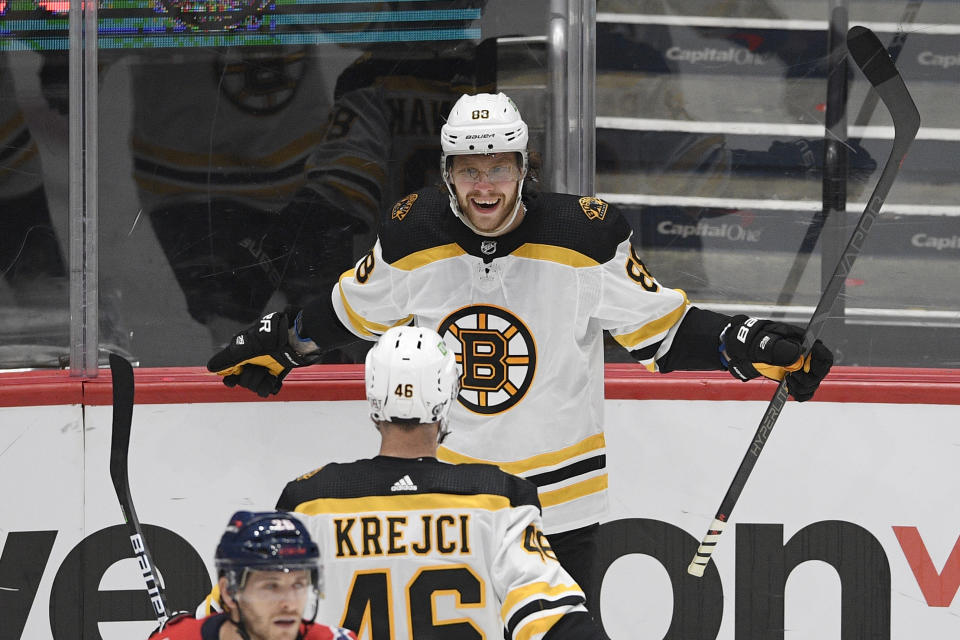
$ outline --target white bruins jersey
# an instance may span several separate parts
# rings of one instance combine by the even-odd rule
[[[287,484],[276,508],[300,513],[321,550],[324,567],[324,591],[317,618],[354,630],[360,640],[392,640],[428,638],[539,640],[556,627],[553,637],[600,638],[584,607],[584,593],[555,558],[542,530],[535,486],[490,465],[450,465],[431,458],[405,459],[380,456],[347,464],[330,464]]]
[[[7,60],[3,58],[0,62],[0,140],[0,198],[16,198],[42,187],[42,168],[37,144],[29,129],[23,112],[15,99],[16,93],[12,70]]]
[[[305,183],[305,161],[320,141],[332,100],[333,72],[305,46],[280,46],[276,47],[220,47],[190,50],[188,54],[151,51],[131,64],[134,110],[134,125],[131,141],[134,163],[134,175],[144,209],[149,212],[187,202],[205,203],[211,200],[231,200],[264,211],[279,211]]]
[[[380,236],[373,249],[342,277],[332,292],[332,303],[339,320],[356,335],[373,341],[391,326],[413,323],[437,330],[455,353],[461,372],[461,391],[450,417],[451,433],[440,450],[440,459],[452,462],[488,462],[537,484],[547,533],[559,532],[598,522],[606,509],[607,478],[603,429],[604,368],[603,329],[651,370],[670,347],[674,333],[689,306],[684,292],[663,287],[651,276],[630,243],[631,229],[615,208],[596,198],[534,192],[525,194],[526,218],[517,229],[497,238],[478,237],[452,214],[446,192],[434,187],[406,196],[381,223]]]

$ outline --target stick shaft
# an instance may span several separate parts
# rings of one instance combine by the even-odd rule
[[[134,377],[132,365],[124,358],[111,352],[109,359],[113,384],[113,413],[110,464],[111,477],[130,535],[131,546],[137,559],[158,624],[164,624],[169,618],[169,611],[152,557],[143,535],[141,526],[135,511],[129,485],[128,458],[134,400]]]
[[[894,122],[895,132],[893,147],[869,200],[824,290],[806,329],[802,345],[802,353],[806,357],[820,334],[847,276],[850,272],[893,184],[900,167],[919,128],[920,118],[915,105],[895,66],[874,33],[857,25],[849,30],[847,40],[851,54],[890,112]],[[702,576],[726,524],[789,396],[786,378],[780,382],[762,418],[751,443],[724,497],[712,523],[688,568],[688,574]]]

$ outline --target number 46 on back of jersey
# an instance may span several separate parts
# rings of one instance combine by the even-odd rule
[[[480,640],[485,636],[476,623],[468,618],[447,622],[436,622],[433,594],[440,593],[454,596],[457,608],[481,608],[485,606],[485,586],[483,581],[468,565],[443,565],[439,566],[425,566],[418,569],[406,589],[406,612],[410,639],[427,638],[434,640]],[[360,640],[395,640],[395,613],[391,607],[391,578],[389,570],[379,569],[370,571],[358,571],[354,574],[341,626],[356,630]]]

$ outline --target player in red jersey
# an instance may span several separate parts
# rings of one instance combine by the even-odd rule
[[[215,561],[219,576],[218,586],[230,612],[199,619],[189,614],[176,615],[151,634],[150,640],[357,640],[353,631],[311,622],[322,586],[322,572],[318,548],[300,522],[281,512],[253,512],[240,511],[233,515],[217,548]]]

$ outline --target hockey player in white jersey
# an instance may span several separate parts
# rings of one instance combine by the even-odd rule
[[[453,352],[436,332],[428,328],[398,327],[388,330],[366,356],[365,382],[371,417],[382,438],[378,457],[342,464],[329,464],[286,484],[276,508],[308,515],[307,522],[325,560],[325,596],[320,602],[319,619],[336,620],[363,640],[389,640],[411,638],[487,638],[563,640],[598,640],[605,637],[585,610],[585,594],[558,562],[543,533],[536,487],[530,482],[486,464],[453,465],[436,460],[438,443],[448,434],[447,416],[458,394],[459,374]]]
[[[207,368],[224,376],[227,386],[241,385],[263,396],[278,392],[283,378],[292,367],[312,364],[322,352],[358,337],[374,341],[392,326],[411,324],[437,329],[457,355],[462,384],[452,416],[457,427],[439,450],[439,459],[454,462],[491,462],[538,485],[546,532],[559,559],[592,599],[600,587],[590,582],[598,523],[607,506],[603,406],[603,331],[607,332],[650,371],[726,370],[739,379],[787,377],[789,392],[799,401],[810,399],[832,364],[832,353],[818,340],[809,355],[801,358],[802,328],[741,315],[731,317],[692,306],[683,291],[666,287],[652,276],[631,242],[631,228],[615,207],[595,197],[540,192],[527,178],[527,127],[512,101],[503,94],[465,95],[455,104],[441,134],[444,187],[427,187],[402,199],[383,221],[374,247],[329,292],[303,308],[273,313],[212,357]]]

